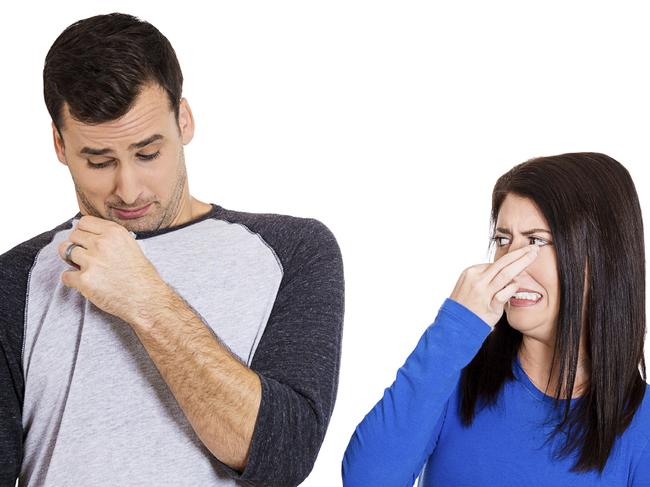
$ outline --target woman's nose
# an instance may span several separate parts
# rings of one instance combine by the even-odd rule
[[[523,247],[526,247],[530,245],[530,239],[526,237],[522,237],[524,238],[513,238],[513,239],[510,245],[509,244],[508,252],[512,252],[517,250]]]

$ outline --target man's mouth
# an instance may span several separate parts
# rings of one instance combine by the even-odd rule
[[[124,210],[113,207],[113,209],[119,218],[124,219],[131,219],[138,218],[146,214],[150,207],[152,203],[151,203],[143,207],[131,210]]]

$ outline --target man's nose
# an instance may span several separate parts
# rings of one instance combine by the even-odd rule
[[[120,163],[120,164],[116,172],[115,193],[124,203],[129,205],[134,203],[138,198],[142,191],[138,176],[137,171],[133,165],[127,162],[128,163]]]

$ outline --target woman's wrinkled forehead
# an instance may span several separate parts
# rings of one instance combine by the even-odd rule
[[[550,231],[546,220],[536,204],[532,199],[512,193],[508,193],[499,208],[496,221],[496,228],[507,229],[512,232],[525,232],[532,229],[541,229]]]

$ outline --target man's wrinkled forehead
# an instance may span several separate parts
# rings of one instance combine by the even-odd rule
[[[143,90],[127,113],[117,119],[96,124],[83,122],[73,117],[69,110],[68,104],[65,103],[62,110],[63,122],[62,132],[65,139],[80,145],[97,145],[99,141],[105,144],[123,144],[130,145],[154,133],[164,133],[175,120],[164,91],[155,89]]]

